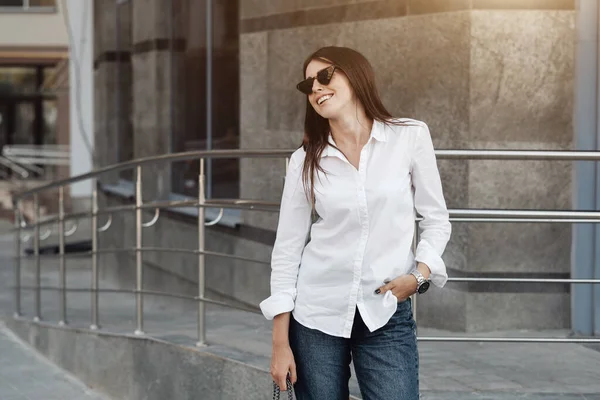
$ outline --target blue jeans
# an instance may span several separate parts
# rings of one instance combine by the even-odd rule
[[[292,317],[290,321],[290,342],[297,368],[297,382],[294,388],[298,400],[347,400],[349,396],[348,382],[351,375],[350,364],[352,358],[363,400],[419,400],[418,367],[419,362],[416,338],[416,325],[413,317],[410,299],[398,303],[398,309],[385,326],[373,332],[366,327],[357,308],[350,338],[334,337],[317,330],[307,328],[299,323]]]

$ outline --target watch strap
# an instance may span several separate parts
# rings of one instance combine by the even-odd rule
[[[418,269],[413,269],[411,272],[411,273],[417,280],[417,292],[418,292],[421,286],[427,281],[420,271],[416,270]]]

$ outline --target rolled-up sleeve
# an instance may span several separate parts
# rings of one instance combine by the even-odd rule
[[[296,297],[296,283],[302,254],[306,244],[311,223],[311,206],[306,196],[301,177],[302,167],[297,157],[292,156],[288,167],[281,202],[277,232],[271,259],[271,296],[260,303],[260,307],[264,316],[271,321],[277,314],[293,311]]]
[[[423,122],[415,139],[412,161],[412,181],[414,192],[415,209],[423,218],[419,225],[420,236],[415,255],[415,261],[424,263],[429,267],[431,272],[430,279],[436,286],[440,287],[444,286],[448,278],[446,268],[442,255],[450,238],[451,232],[451,225],[449,221],[449,215],[443,193],[442,186],[430,132],[427,126]]]

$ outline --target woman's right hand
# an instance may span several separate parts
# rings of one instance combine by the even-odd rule
[[[278,345],[274,344],[272,351],[272,357],[270,371],[273,380],[279,387],[283,391],[287,390],[286,378],[289,374],[292,385],[296,383],[297,378],[296,373],[296,367],[294,357],[291,348],[288,344],[282,344]]]

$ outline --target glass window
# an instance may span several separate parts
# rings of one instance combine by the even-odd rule
[[[24,2],[23,0],[0,0],[0,7],[22,7]]]
[[[7,143],[6,140],[11,129],[9,127],[10,109],[10,105],[3,101],[0,101],[0,147]]]
[[[29,0],[29,7],[55,7],[56,5],[56,1],[54,0]]]
[[[32,94],[37,92],[37,72],[36,68],[18,67],[0,67],[0,91],[4,94]]]
[[[21,102],[16,104],[15,127],[12,139],[12,143],[17,145],[26,144],[28,145],[35,144],[34,125],[35,117],[35,108],[33,102]]]
[[[56,93],[49,89],[42,90],[45,80],[50,78],[49,74],[53,71],[55,67],[36,66],[32,67],[0,67],[0,108],[2,112],[2,122],[0,128],[0,145],[30,145],[57,144],[57,130],[56,126],[59,113],[56,100]]]
[[[181,122],[174,123],[172,151],[176,152],[211,149],[232,149],[239,148],[239,68],[238,1],[224,0],[213,1],[213,10],[212,23],[213,29],[212,52],[212,88],[210,100],[212,111],[212,130],[207,135],[207,90],[206,79],[208,55],[206,48],[205,1],[187,0],[185,10],[179,10],[173,15],[180,15],[183,20],[177,22],[182,27],[185,46],[182,52],[175,50],[171,53],[172,59],[172,82],[174,86],[172,103],[180,106]],[[222,198],[239,198],[239,161],[232,159],[218,159],[211,161],[206,170],[207,178],[207,197]],[[176,193],[197,197],[197,178],[199,170],[199,161],[191,161],[184,163],[174,163],[172,173],[172,190]]]
[[[0,7],[13,7],[26,8],[47,7],[56,7],[56,0],[0,0]]]
[[[50,144],[52,145],[57,144],[56,129],[56,125],[58,117],[57,103],[55,99],[43,101],[43,118],[44,124],[43,133],[44,131],[43,140],[44,144]]]

